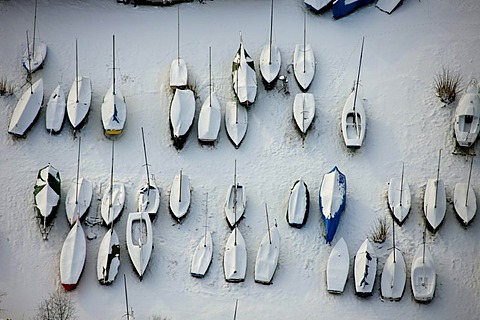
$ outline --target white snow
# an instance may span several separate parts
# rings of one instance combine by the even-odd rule
[[[77,288],[68,294],[75,302],[80,319],[119,319],[125,314],[123,273],[128,281],[129,303],[134,309],[136,320],[148,320],[154,313],[172,319],[231,319],[238,298],[238,319],[348,319],[352,318],[375,319],[386,315],[408,319],[475,319],[480,313],[480,270],[479,221],[474,220],[466,230],[456,219],[451,201],[455,184],[465,180],[469,159],[453,154],[455,142],[453,124],[456,103],[445,107],[434,94],[433,79],[443,65],[460,72],[465,82],[473,77],[480,78],[479,1],[407,1],[389,16],[371,5],[335,22],[330,11],[320,15],[307,14],[309,39],[318,65],[309,93],[315,94],[317,115],[303,145],[292,118],[293,99],[300,90],[292,75],[288,74],[291,95],[265,90],[260,82],[255,103],[248,110],[248,133],[237,151],[228,140],[223,123],[216,146],[201,147],[196,140],[196,124],[182,151],[177,151],[171,142],[168,117],[172,92],[169,85],[169,66],[177,54],[176,30],[177,22],[176,7],[152,7],[117,4],[115,0],[39,0],[37,36],[49,46],[44,68],[33,73],[33,80],[43,79],[46,98],[60,82],[67,89],[75,79],[73,42],[78,37],[81,74],[92,79],[92,103],[87,122],[77,135],[82,137],[82,175],[94,184],[94,196],[88,216],[100,216],[100,199],[110,180],[111,142],[103,134],[100,108],[105,93],[111,85],[111,36],[115,32],[118,82],[127,103],[128,122],[115,147],[115,180],[126,184],[126,213],[135,210],[135,189],[144,179],[145,171],[140,127],[145,129],[151,171],[161,191],[161,206],[153,224],[154,246],[149,265],[141,283],[129,261],[125,239],[126,214],[114,226],[119,236],[122,261],[116,281],[110,286],[99,285],[96,275],[97,252],[106,227],[84,225],[85,235],[97,237],[87,242],[86,265]],[[23,94],[26,73],[21,62],[26,45],[25,30],[32,27],[34,1],[0,1],[0,75],[8,78],[16,88],[14,96],[0,97],[0,180],[5,184],[0,196],[0,291],[7,292],[0,304],[2,317],[24,320],[33,316],[38,305],[52,291],[61,290],[59,264],[61,248],[69,230],[63,201],[76,175],[77,142],[67,124],[58,135],[50,135],[45,128],[45,109],[24,140],[7,134],[9,122],[18,98]],[[330,249],[325,243],[318,205],[318,192],[322,175],[337,165],[347,177],[347,204],[335,237],[344,238],[353,255],[369,233],[376,217],[389,214],[386,196],[390,177],[397,176],[404,160],[412,195],[412,210],[402,226],[396,229],[396,243],[404,255],[409,281],[412,258],[423,236],[423,196],[427,179],[436,176],[437,151],[444,149],[441,174],[449,200],[443,226],[433,235],[428,231],[427,242],[437,268],[437,285],[434,299],[427,305],[419,305],[413,298],[408,280],[403,299],[397,303],[380,300],[378,279],[371,299],[360,299],[354,293],[351,271],[343,295],[328,294],[325,273]],[[208,47],[215,51],[213,82],[222,108],[234,98],[231,75],[231,62],[238,48],[238,35],[241,30],[249,53],[257,66],[262,47],[268,41],[270,1],[214,1],[183,3],[181,53],[188,66],[189,78],[197,93],[196,112],[208,95]],[[249,189],[248,206],[239,228],[245,240],[248,258],[245,282],[237,284],[224,282],[223,254],[230,231],[223,212],[226,191],[232,180],[232,165],[235,159],[242,185]],[[61,205],[47,241],[43,241],[33,213],[33,188],[38,170],[49,163],[59,170],[63,181]],[[366,41],[361,74],[368,126],[361,149],[347,150],[341,135],[340,116],[356,75],[362,35]],[[302,40],[304,3],[299,0],[276,0],[274,39],[282,54],[282,76],[293,59],[294,46]],[[267,201],[271,220],[276,219],[282,242],[278,266],[272,286],[256,285],[253,276],[256,252],[265,232],[263,208]],[[203,280],[190,276],[190,259],[204,232],[204,198],[209,193],[209,223],[214,245],[212,265]],[[302,229],[290,228],[285,218],[290,188],[302,176],[311,191],[310,216]],[[192,188],[190,213],[178,225],[167,211],[171,179],[182,169],[189,175]],[[378,278],[387,258],[391,241],[374,246],[378,257]],[[474,160],[471,184],[477,194],[480,189],[479,160]]]

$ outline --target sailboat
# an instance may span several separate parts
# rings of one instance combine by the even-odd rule
[[[421,302],[428,302],[432,300],[434,296],[436,284],[436,272],[433,258],[429,250],[426,246],[426,233],[424,229],[423,241],[423,245],[418,248],[412,261],[411,272],[411,283],[413,295],[415,300]]]
[[[43,236],[44,240],[47,240],[48,234],[51,227],[60,202],[61,188],[60,172],[50,164],[48,165],[40,169],[38,173],[36,183],[34,187],[34,207],[37,219],[38,219],[40,230]]]
[[[28,89],[23,93],[16,105],[11,118],[8,130],[9,133],[15,136],[24,137],[26,133],[31,127],[37,118],[42,104],[44,91],[42,78],[31,84]]]
[[[47,54],[47,45],[42,41],[36,39],[36,35],[37,5],[38,0],[35,0],[34,18],[33,29],[33,34],[32,43],[30,44],[28,40],[28,32],[27,35],[27,47],[23,56],[22,61],[23,66],[27,71],[30,74],[34,72],[38,69],[42,67],[45,58]]]
[[[193,277],[203,278],[207,272],[210,266],[212,261],[213,251],[213,242],[210,230],[208,228],[208,194],[207,192],[206,201],[206,211],[205,224],[204,235],[202,239],[198,243],[193,254],[190,267],[190,272]]]
[[[272,43],[273,25],[274,1],[271,1],[270,20],[270,24],[269,43],[264,46],[260,55],[260,71],[262,78],[264,84],[266,89],[272,89],[279,75],[281,64],[281,54],[279,48]]]
[[[67,219],[71,227],[77,219],[81,220],[89,208],[91,203],[93,193],[93,189],[92,184],[89,180],[84,178],[80,178],[80,171],[81,137],[79,137],[78,153],[77,162],[77,167],[75,183],[71,186],[66,197],[65,206]]]
[[[455,124],[454,129],[457,142],[461,147],[471,147],[476,140],[480,131],[480,94],[478,84],[476,79],[472,79],[467,86],[464,94],[459,101],[455,113]]]
[[[439,179],[440,166],[441,154],[441,150],[439,150],[439,154],[437,171],[437,175],[436,179],[428,179],[424,197],[424,212],[427,222],[427,226],[433,230],[433,232],[436,232],[443,221],[446,211],[446,195],[445,188],[443,180]]]
[[[246,269],[247,265],[247,254],[245,241],[242,235],[237,226],[235,226],[227,241],[224,253],[224,274],[226,282],[241,282],[245,280]]]
[[[327,292],[341,294],[344,290],[348,275],[350,259],[349,261],[349,253],[347,245],[343,237],[336,243],[329,256],[326,273],[327,275]]]
[[[231,101],[226,103],[225,118],[225,125],[228,137],[236,149],[238,149],[243,141],[247,131],[248,123],[248,114],[246,109],[243,105],[239,105],[237,100],[236,102]]]
[[[468,226],[475,216],[477,208],[476,197],[475,193],[473,189],[470,184],[473,164],[473,156],[471,159],[469,174],[467,183],[463,182],[460,182],[455,185],[454,194],[454,208],[458,218],[466,226]]]
[[[72,84],[68,97],[67,102],[67,115],[70,122],[74,130],[80,129],[83,125],[90,110],[92,90],[90,78],[81,76],[79,75],[78,58],[78,42],[76,39],[75,44],[75,79]]]
[[[105,95],[101,108],[101,115],[104,131],[107,136],[113,136],[120,135],[123,131],[126,120],[127,113],[125,100],[119,88],[116,88],[116,79],[115,56],[115,35],[113,35],[113,69],[112,85],[109,89]]]
[[[193,91],[189,89],[176,89],[170,106],[170,113],[169,113],[171,137],[173,141],[174,147],[178,150],[182,149],[187,139],[194,121],[195,111],[195,97]]]
[[[177,58],[172,61],[170,69],[170,87],[174,89],[184,89],[187,87],[188,79],[188,75],[187,66],[184,60],[180,58],[180,18],[179,7],[177,7]]]
[[[188,176],[184,174],[182,170],[180,170],[180,173],[175,176],[172,183],[170,195],[169,204],[170,211],[174,218],[176,220],[180,222],[188,212],[190,205],[191,196],[190,181]]]
[[[153,219],[156,215],[160,205],[160,192],[155,182],[149,173],[149,165],[147,157],[146,147],[143,126],[141,129],[142,134],[142,138],[144,153],[145,162],[146,176],[147,181],[146,184],[142,185],[138,191],[137,198],[137,212],[147,212]]]
[[[152,225],[149,214],[144,211],[142,212],[135,212],[129,213],[126,226],[126,240],[128,253],[136,271],[140,278],[141,281],[150,259],[153,247],[153,232]]]
[[[387,259],[384,266],[381,278],[381,294],[382,298],[387,299],[394,301],[399,301],[402,297],[405,289],[406,279],[406,268],[405,261],[403,255],[400,250],[396,247],[395,240],[395,225],[392,218],[393,245],[393,249],[391,253]]]
[[[300,228],[306,223],[308,217],[309,209],[309,201],[310,203],[308,187],[302,178],[295,182],[292,188],[290,193],[288,206],[287,211],[287,221],[289,225],[293,227]]]
[[[298,93],[295,97],[293,107],[293,116],[299,130],[303,138],[305,137],[308,129],[313,121],[315,114],[315,99],[313,94],[307,93]]]
[[[257,92],[257,83],[254,62],[247,52],[244,47],[242,34],[240,32],[240,44],[232,63],[232,79],[234,92],[237,97],[241,105],[249,106],[254,103]]]
[[[63,90],[61,85],[58,85],[52,93],[48,101],[46,111],[46,127],[47,131],[54,134],[59,133],[63,125],[65,117],[66,107],[66,101],[65,94]]]
[[[234,172],[234,181],[233,185],[230,185],[227,192],[226,197],[224,208],[228,225],[233,229],[243,217],[246,205],[246,198],[245,187],[237,183],[236,170],[236,161],[235,159]]]
[[[61,283],[66,291],[71,291],[77,286],[85,265],[86,255],[86,238],[78,216],[76,216],[75,221],[63,244],[60,257],[60,275]]]
[[[378,259],[374,248],[367,237],[359,248],[355,256],[354,261],[353,271],[354,283],[356,295],[364,297],[372,295],[376,278],[377,267]]]
[[[120,244],[118,236],[114,228],[114,223],[115,219],[113,217],[116,210],[114,210],[120,206],[115,206],[115,199],[119,200],[115,195],[119,195],[118,188],[116,194],[111,186],[115,184],[113,182],[114,154],[114,141],[112,141],[112,164],[110,186],[108,189],[109,196],[102,199],[102,216],[105,222],[109,221],[110,228],[102,239],[97,256],[97,279],[102,285],[110,284],[115,280],[120,264]],[[104,206],[104,201],[108,201],[108,206]],[[107,217],[104,217],[104,211],[107,211]],[[121,204],[121,208],[123,208],[123,201]]]
[[[360,148],[364,140],[366,127],[366,118],[363,104],[361,88],[359,84],[361,66],[363,54],[364,42],[364,37],[362,43],[359,66],[357,75],[357,79],[354,85],[354,87],[345,104],[342,112],[341,123],[342,133],[346,146],[350,148]]]
[[[267,233],[263,238],[259,247],[255,263],[255,271],[254,276],[255,282],[268,285],[272,284],[272,280],[274,275],[277,268],[280,250],[280,234],[276,224],[272,227],[270,227],[267,207],[267,204],[265,204],[265,211],[267,227]]]
[[[199,116],[198,127],[198,140],[202,143],[214,143],[217,139],[220,128],[221,118],[221,109],[220,104],[215,93],[212,88],[211,61],[211,47],[209,47],[209,77],[210,81],[209,86],[209,97],[205,101],[201,108]]]
[[[106,226],[109,226],[113,224],[113,222],[119,218],[124,206],[125,198],[125,187],[123,183],[119,182],[114,182],[113,174],[114,164],[114,141],[112,141],[112,162],[111,171],[110,182],[102,198],[101,207],[101,215]]]
[[[404,164],[402,164],[402,171],[401,178],[391,178],[389,183],[388,198],[388,204],[391,211],[395,220],[401,225],[407,216],[410,210],[411,204],[411,195],[409,185],[405,177],[404,172]]]
[[[306,43],[306,11],[304,14],[303,39],[303,44],[297,44],[294,51],[293,67],[294,73],[295,78],[302,91],[307,91],[311,84],[313,80],[315,74],[316,64],[313,50],[310,44]]]

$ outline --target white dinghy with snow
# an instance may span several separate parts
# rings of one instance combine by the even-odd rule
[[[79,219],[75,216],[75,221],[63,244],[60,257],[60,277],[62,285],[66,291],[71,291],[77,286],[85,265],[86,255],[86,240],[84,232]]]
[[[405,261],[403,255],[399,249],[395,245],[395,226],[392,221],[393,245],[393,249],[391,253],[387,259],[384,266],[381,278],[381,295],[383,299],[388,299],[392,301],[399,301],[402,297],[405,289],[406,281],[406,268]]]
[[[315,116],[315,99],[313,94],[307,93],[300,93],[295,96],[293,107],[293,116],[296,124],[303,138],[306,136],[307,131],[312,123]]]
[[[77,169],[75,182],[70,188],[66,197],[65,206],[67,219],[71,227],[77,219],[81,220],[84,216],[90,206],[93,194],[93,187],[91,182],[83,177],[81,179],[79,174],[80,168],[80,163],[81,137],[79,137],[78,157],[77,164]]]
[[[76,39],[75,46],[76,60],[75,71],[75,79],[72,84],[68,97],[67,102],[67,115],[70,123],[75,131],[81,128],[85,122],[90,109],[92,92],[91,83],[90,78],[81,76],[79,76],[78,65],[78,42]]]
[[[23,137],[33,124],[38,116],[43,100],[44,89],[43,88],[43,80],[39,78],[35,83],[31,84],[27,90],[23,93],[16,105],[11,118],[8,130],[10,134]]]
[[[112,158],[111,173],[110,182],[102,198],[101,207],[101,215],[106,226],[111,225],[119,218],[124,206],[125,198],[125,187],[123,183],[119,182],[114,182],[113,174],[114,170],[114,141],[112,141]]]
[[[240,32],[240,46],[233,60],[232,67],[232,81],[235,94],[242,105],[248,106],[254,103],[257,92],[257,82],[255,68],[253,59],[249,56],[244,47],[242,36]]]
[[[273,24],[274,2],[273,0],[271,1],[270,20],[270,24],[269,43],[265,45],[262,49],[260,56],[260,71],[262,78],[264,84],[266,89],[272,89],[279,75],[281,64],[281,54],[279,48],[272,43]]]
[[[205,226],[204,235],[202,239],[198,243],[193,254],[190,267],[190,272],[193,277],[203,278],[207,272],[210,266],[212,261],[213,251],[213,242],[210,230],[208,228],[208,194],[207,192],[206,205],[206,211]]]
[[[180,18],[179,7],[177,7],[177,58],[172,61],[170,69],[170,87],[174,89],[184,89],[187,87],[188,79],[188,72],[186,62],[180,58]]]
[[[215,93],[212,88],[211,63],[211,47],[209,47],[209,77],[210,81],[209,86],[209,95],[202,106],[200,111],[198,123],[198,140],[202,143],[214,143],[217,139],[220,130],[221,118],[221,109],[220,104]]]
[[[395,220],[401,225],[407,216],[410,210],[411,204],[411,195],[409,185],[404,175],[404,166],[402,163],[402,173],[401,178],[392,178],[389,183],[388,196],[388,204],[391,211]]]
[[[105,95],[101,108],[101,115],[104,131],[107,136],[115,136],[120,135],[123,131],[125,125],[127,114],[127,110],[124,96],[122,94],[119,88],[116,87],[116,79],[115,56],[115,35],[113,35],[113,77],[112,86],[110,87]]]
[[[61,86],[62,85],[58,85],[53,92],[50,97],[47,103],[46,114],[46,128],[48,132],[55,133],[59,133],[62,128],[64,122],[66,109],[66,101],[65,94]]]
[[[126,235],[127,249],[131,260],[137,273],[142,281],[142,279],[150,259],[153,247],[153,233],[152,224],[148,212],[132,212],[134,213],[129,213],[126,226]]]
[[[303,44],[297,44],[294,51],[293,65],[294,75],[296,80],[302,91],[307,91],[311,84],[313,80],[315,74],[316,64],[313,50],[310,44],[306,43],[306,12],[304,15],[303,42]]]
[[[237,183],[236,170],[236,161],[235,159],[234,174],[234,181],[233,185],[230,185],[227,192],[225,202],[224,209],[229,227],[233,229],[244,216],[244,213],[246,205],[246,196],[245,187]]]
[[[247,265],[247,254],[245,241],[237,226],[235,227],[229,237],[225,248],[224,257],[224,274],[226,282],[241,282],[245,280],[246,269]]]
[[[147,212],[153,219],[156,215],[160,205],[160,192],[153,178],[153,174],[150,178],[149,168],[149,164],[147,158],[146,147],[143,126],[141,129],[142,135],[142,139],[144,152],[146,175],[147,181],[144,185],[139,188],[137,195],[137,212]]]
[[[349,253],[347,245],[345,241],[342,236],[333,248],[330,254],[327,265],[327,291],[331,293],[342,293],[344,290],[348,275],[350,262],[349,257]]]
[[[460,182],[455,185],[454,194],[454,208],[458,218],[466,226],[468,226],[475,216],[477,208],[476,197],[475,193],[473,189],[470,184],[473,164],[473,156],[471,159],[469,174],[467,183],[463,182]]]
[[[436,284],[436,272],[433,258],[429,250],[426,246],[426,231],[424,233],[423,245],[418,248],[413,259],[411,269],[411,283],[413,295],[415,300],[421,302],[428,302],[432,300],[434,296]]]
[[[441,154],[441,150],[439,150],[439,157],[438,162],[437,175],[436,179],[428,179],[424,197],[424,212],[429,228],[434,232],[436,232],[443,221],[445,216],[446,210],[446,195],[445,188],[443,180],[439,179],[440,165]]]
[[[105,235],[102,240],[99,249],[97,259],[97,278],[100,283],[104,285],[111,284],[115,279],[119,269],[120,265],[120,244],[118,236],[112,225]]]
[[[352,148],[360,148],[364,140],[366,128],[366,117],[363,102],[361,86],[359,85],[361,65],[363,55],[364,39],[363,37],[362,43],[359,66],[357,75],[357,79],[354,85],[353,91],[350,94],[343,108],[341,120],[341,127],[344,140],[347,147]]]
[[[355,256],[354,261],[353,272],[355,289],[356,295],[364,297],[372,295],[376,278],[377,267],[378,259],[374,248],[368,238],[362,243]]]
[[[37,17],[37,0],[35,0],[34,14],[33,33],[32,43],[30,44],[28,40],[28,30],[27,33],[27,47],[23,56],[22,61],[23,66],[29,74],[34,72],[42,67],[47,54],[47,45],[42,41],[36,39],[36,29],[37,25],[36,21]]]
[[[181,150],[185,143],[193,123],[195,114],[195,99],[193,91],[186,89],[184,90],[176,89],[170,107],[170,128],[172,140],[174,145],[177,150]]]
[[[46,241],[60,202],[61,188],[60,172],[50,164],[48,165],[40,169],[38,173],[36,183],[34,187],[34,207],[37,219],[38,219],[40,230],[43,236]]]
[[[180,222],[188,212],[190,205],[191,195],[190,182],[189,177],[180,170],[179,174],[175,175],[171,187],[170,195],[169,204],[170,211],[176,221]]]
[[[246,108],[236,102],[228,102],[226,106],[225,115],[225,124],[227,135],[229,139],[237,150],[239,148],[246,134],[247,129],[248,125],[248,114]]]
[[[292,188],[290,193],[288,205],[286,218],[289,225],[293,227],[300,228],[306,223],[308,217],[309,209],[309,191],[307,186],[302,178],[295,182]]]
[[[457,143],[462,147],[471,147],[477,138],[480,130],[480,89],[476,79],[472,79],[465,89],[465,92],[458,104],[455,113],[455,126],[454,126]]]
[[[254,276],[255,282],[268,285],[272,284],[272,280],[274,275],[277,268],[279,258],[280,248],[280,235],[276,223],[272,228],[270,227],[268,213],[267,208],[267,204],[265,204],[265,209],[267,228],[267,234],[263,238],[259,247],[255,263],[255,271]]]

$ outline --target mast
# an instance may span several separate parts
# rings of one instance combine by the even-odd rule
[[[126,310],[126,314],[127,320],[131,319],[130,318],[129,310],[128,299],[127,285],[125,273],[124,276],[124,286],[125,294]]]
[[[180,30],[180,20],[179,7],[177,7],[177,64],[180,65]]]
[[[76,38],[75,45],[75,57],[76,65],[75,69],[76,74],[75,78],[76,88],[76,103],[79,103],[79,96],[78,79],[78,41]]]
[[[234,224],[235,239],[234,244],[236,247],[237,243],[237,201],[237,190],[236,171],[236,160],[235,158],[234,171],[234,204],[233,208],[234,214]]]
[[[34,59],[35,55],[35,45],[36,29],[36,25],[37,7],[37,0],[35,0],[34,18],[33,35],[32,52],[32,56]]]
[[[267,205],[265,202],[265,210],[267,226],[268,233],[269,239],[269,243],[272,244],[271,235],[271,233],[269,223],[269,219]]]
[[[115,92],[115,35],[113,35],[113,87],[112,91],[113,95],[117,94]]]
[[[112,216],[113,198],[113,187],[114,175],[113,177],[114,169],[114,140],[112,140],[112,151],[111,166],[111,170],[110,189],[109,208],[109,218],[112,218],[112,222],[111,220],[112,225],[111,229],[113,233],[113,220]]]
[[[146,146],[145,141],[144,135],[144,131],[143,127],[141,127],[142,137],[144,153],[145,163],[146,170],[147,180],[148,189],[147,194],[149,194],[150,186],[150,179],[148,166],[149,166],[147,158]]]
[[[238,86],[239,88],[238,81],[238,76],[240,65],[240,56],[239,58],[238,65],[236,73],[236,89],[237,97],[236,101],[235,116],[235,122],[238,126],[238,105],[239,95]],[[240,36],[241,38],[241,33]]]
[[[423,241],[423,245],[422,262],[424,266],[425,263],[425,259],[426,243],[426,224],[424,224]]]
[[[27,47],[28,65],[29,63],[28,70],[28,78],[29,78],[31,94],[33,94],[33,87],[31,77],[31,58],[29,45],[28,30],[26,32],[27,43]]]
[[[182,200],[181,201],[182,195],[182,169],[180,169],[179,182],[179,197],[178,201],[181,202]]]
[[[207,245],[207,241],[206,236],[207,236],[208,220],[208,191],[206,194],[206,212],[205,223],[204,240],[204,247],[208,246]]]
[[[438,189],[439,177],[440,167],[441,153],[442,149],[440,149],[439,152],[438,164],[437,169],[436,185],[435,198],[435,203],[434,208],[438,207],[437,206]]]
[[[271,65],[272,52],[272,42],[273,24],[273,3],[274,1],[272,0],[271,3],[271,12],[270,27],[269,44],[269,65]]]
[[[360,134],[358,128],[357,121],[358,123],[356,108],[356,103],[358,91],[359,82],[361,66],[363,55],[364,42],[364,38],[363,36],[362,41],[361,51],[359,65],[357,75],[357,79],[355,85],[354,105],[353,106],[354,118],[354,122],[357,134],[357,136],[358,138]]]
[[[393,253],[394,263],[396,263],[396,254],[395,237],[395,224],[393,218],[392,220],[392,226],[393,242]]]
[[[305,62],[306,56],[306,10],[304,13],[304,36],[303,51],[304,55],[303,64],[303,73],[307,72],[306,71],[306,60]]]
[[[465,206],[468,206],[469,187],[470,185],[471,176],[473,163],[473,157],[472,155],[470,166],[468,180],[467,184],[466,195]]]
[[[78,201],[79,183],[79,172],[80,160],[81,142],[81,137],[79,137],[78,153],[77,160],[77,165],[76,178],[76,182],[75,201],[75,207],[78,212]],[[77,218],[79,218],[78,216]]]
[[[211,63],[211,47],[209,47],[209,89],[210,87],[209,94],[209,98],[210,108],[212,105],[212,100],[211,102],[212,96],[212,86]]]
[[[404,162],[402,162],[402,169],[401,182],[400,195],[400,199],[399,204],[401,208],[402,206],[403,189],[404,175]]]
[[[236,320],[237,308],[238,304],[238,300],[237,298],[235,304],[234,315],[233,320]]]

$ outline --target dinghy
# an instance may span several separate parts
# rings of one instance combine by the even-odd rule
[[[322,13],[322,12],[327,10],[330,7],[333,0],[304,0],[304,5],[315,13]]]
[[[310,44],[306,43],[306,12],[304,15],[304,21],[303,44],[297,44],[294,51],[293,69],[295,78],[302,91],[307,91],[311,84],[313,80],[315,74],[316,64],[313,50]]]
[[[152,253],[153,243],[153,235],[152,224],[148,212],[132,212],[134,213],[129,213],[126,228],[126,239],[128,252],[135,269],[141,280],[144,274]]]
[[[424,213],[429,226],[435,233],[443,221],[445,216],[446,208],[446,195],[445,188],[443,180],[439,179],[440,163],[441,153],[440,149],[439,154],[437,174],[437,179],[428,179],[424,197]]]
[[[411,283],[413,295],[415,300],[421,302],[428,302],[432,300],[434,296],[436,284],[436,272],[433,258],[430,252],[426,246],[425,239],[426,234],[424,231],[424,238],[423,245],[418,248],[413,259],[411,269]]]
[[[279,75],[281,64],[281,55],[280,51],[277,46],[272,44],[273,20],[274,5],[273,0],[271,2],[270,26],[269,43],[263,47],[260,56],[260,71],[262,78],[264,84],[266,89],[272,89]]]
[[[184,60],[180,58],[180,18],[179,7],[177,7],[177,58],[172,61],[170,69],[170,87],[173,89],[184,89],[187,87],[188,79],[188,73],[187,66]]]
[[[245,242],[243,237],[237,227],[235,227],[229,237],[225,248],[224,257],[224,274],[226,282],[240,282],[244,281],[246,272],[247,262],[247,254]]]
[[[388,14],[390,14],[403,3],[403,0],[378,0],[375,6],[380,10]]]
[[[359,65],[356,81],[353,90],[347,99],[342,112],[341,125],[343,137],[347,147],[352,148],[360,148],[364,139],[366,128],[366,119],[362,96],[361,86],[359,85],[361,65],[363,55],[364,39],[363,37]]]
[[[64,92],[61,86],[62,85],[58,85],[51,95],[48,101],[46,111],[46,130],[52,133],[56,133],[60,132],[61,128],[62,128],[65,116],[66,106],[66,100]]]
[[[479,88],[476,79],[472,79],[465,90],[465,92],[458,104],[455,113],[455,127],[454,125],[456,139],[458,144],[463,147],[471,147],[477,138],[480,130],[480,97]]]
[[[253,59],[249,56],[244,47],[242,35],[240,33],[240,46],[233,60],[232,67],[232,78],[234,91],[241,105],[249,106],[254,103],[257,91],[257,84],[255,68]]]
[[[93,194],[93,187],[91,182],[87,179],[83,178],[79,178],[70,188],[66,198],[65,206],[67,219],[70,225],[74,224],[76,217],[78,217],[78,219],[82,219],[90,206]]]
[[[307,186],[303,179],[295,181],[290,193],[288,206],[287,211],[287,221],[289,225],[293,227],[300,228],[306,223],[308,217],[309,209],[309,191]]]
[[[107,136],[113,136],[121,134],[123,131],[126,120],[127,112],[125,100],[119,88],[116,88],[116,82],[115,75],[116,77],[115,58],[115,37],[113,34],[113,81],[112,85],[109,89],[105,95],[101,108],[101,115],[104,131]]]
[[[349,268],[349,253],[347,245],[345,241],[342,237],[333,248],[330,254],[327,265],[327,291],[331,293],[343,293],[347,279]]]
[[[103,238],[100,245],[98,254],[97,259],[97,278],[100,284],[104,285],[111,284],[115,279],[118,273],[118,269],[120,265],[120,244],[117,233],[113,228],[113,223],[112,225]]]
[[[220,104],[212,87],[211,64],[211,46],[209,49],[209,71],[210,75],[209,77],[210,81],[209,86],[209,97],[205,101],[201,108],[199,116],[198,127],[198,140],[202,143],[214,143],[217,139],[220,128],[221,118],[221,109]]]
[[[473,162],[473,156],[471,159],[469,174],[467,183],[462,182],[455,185],[454,194],[454,208],[458,218],[467,227],[475,216],[477,208],[476,197],[475,193],[473,189],[470,184]]]
[[[190,181],[188,176],[183,174],[182,170],[180,170],[180,173],[175,176],[172,183],[171,188],[169,204],[170,211],[173,216],[176,220],[180,222],[183,217],[187,214],[190,204],[191,194],[190,185]]]
[[[376,254],[374,248],[368,238],[362,243],[355,256],[354,261],[353,271],[355,290],[356,294],[363,297],[370,296],[373,294],[374,285],[375,283],[378,259]]]
[[[395,239],[395,225],[392,220],[393,245],[393,249],[387,260],[384,266],[381,278],[381,295],[383,299],[388,299],[392,301],[399,301],[402,297],[405,289],[406,279],[406,267],[405,263],[404,258],[400,250],[396,248]]]
[[[71,291],[76,287],[82,274],[86,258],[86,239],[80,220],[76,217],[73,225],[65,240],[61,251],[60,260],[60,276],[62,285],[66,291]]]
[[[203,278],[207,272],[211,264],[213,253],[213,242],[210,230],[208,228],[208,194],[207,192],[206,203],[206,207],[205,226],[204,235],[202,239],[198,243],[191,261],[190,272],[193,277]]]
[[[175,148],[179,150],[182,149],[187,138],[193,123],[195,114],[195,99],[193,91],[186,89],[186,90],[176,89],[170,107],[170,127],[171,135]]]
[[[45,240],[47,239],[49,231],[59,205],[61,192],[61,180],[59,171],[49,164],[48,165],[40,169],[38,173],[36,183],[34,187],[34,198],[35,212],[38,219],[41,232]]]
[[[144,152],[145,162],[146,175],[147,181],[138,191],[137,198],[137,212],[147,212],[153,219],[156,215],[160,205],[160,192],[153,178],[153,174],[150,178],[149,170],[149,166],[147,158],[146,147],[143,127],[141,128],[142,134],[142,139]]]
[[[326,229],[326,243],[331,243],[335,234],[342,214],[345,208],[346,196],[346,178],[344,174],[340,172],[336,166],[331,171],[324,175],[320,186],[319,201],[320,210]]]
[[[394,219],[401,225],[407,216],[410,210],[411,204],[411,195],[409,185],[404,175],[404,168],[402,164],[402,173],[401,178],[392,178],[389,183],[388,198],[388,203]]]
[[[26,132],[30,129],[39,114],[40,108],[43,102],[43,80],[39,79],[24,92],[21,97],[17,103],[12,115],[9,126],[8,133],[17,136],[25,136]]]
[[[303,137],[305,136],[308,129],[313,121],[315,114],[315,99],[313,94],[307,93],[300,93],[295,96],[293,107],[293,115],[298,128]]]
[[[272,283],[273,277],[277,268],[280,250],[280,235],[276,224],[271,228],[270,228],[268,216],[267,206],[265,203],[265,208],[267,224],[267,233],[263,238],[261,242],[260,246],[258,250],[255,265],[255,271],[254,276],[255,282],[268,285]]]
[[[236,102],[228,102],[226,106],[225,115],[225,125],[228,137],[237,150],[238,149],[244,138],[246,134],[248,123],[248,114],[246,108]]]
[[[113,189],[111,188],[111,184],[109,184],[102,198],[101,207],[101,214],[105,225],[109,226],[113,221],[117,220],[122,212],[124,206],[125,198],[125,187],[123,183],[119,182],[113,182]]]
[[[236,176],[236,161],[235,159],[234,180],[233,185],[230,185],[227,192],[224,208],[228,225],[233,229],[243,217],[246,205],[246,196],[245,187],[237,183]]]
[[[36,38],[36,34],[37,4],[37,0],[35,2],[34,16],[33,31],[33,42],[30,44],[28,40],[28,31],[27,34],[27,47],[23,56],[22,62],[23,66],[29,74],[34,72],[38,69],[42,67],[45,58],[47,54],[47,45],[43,42],[37,39]]]

